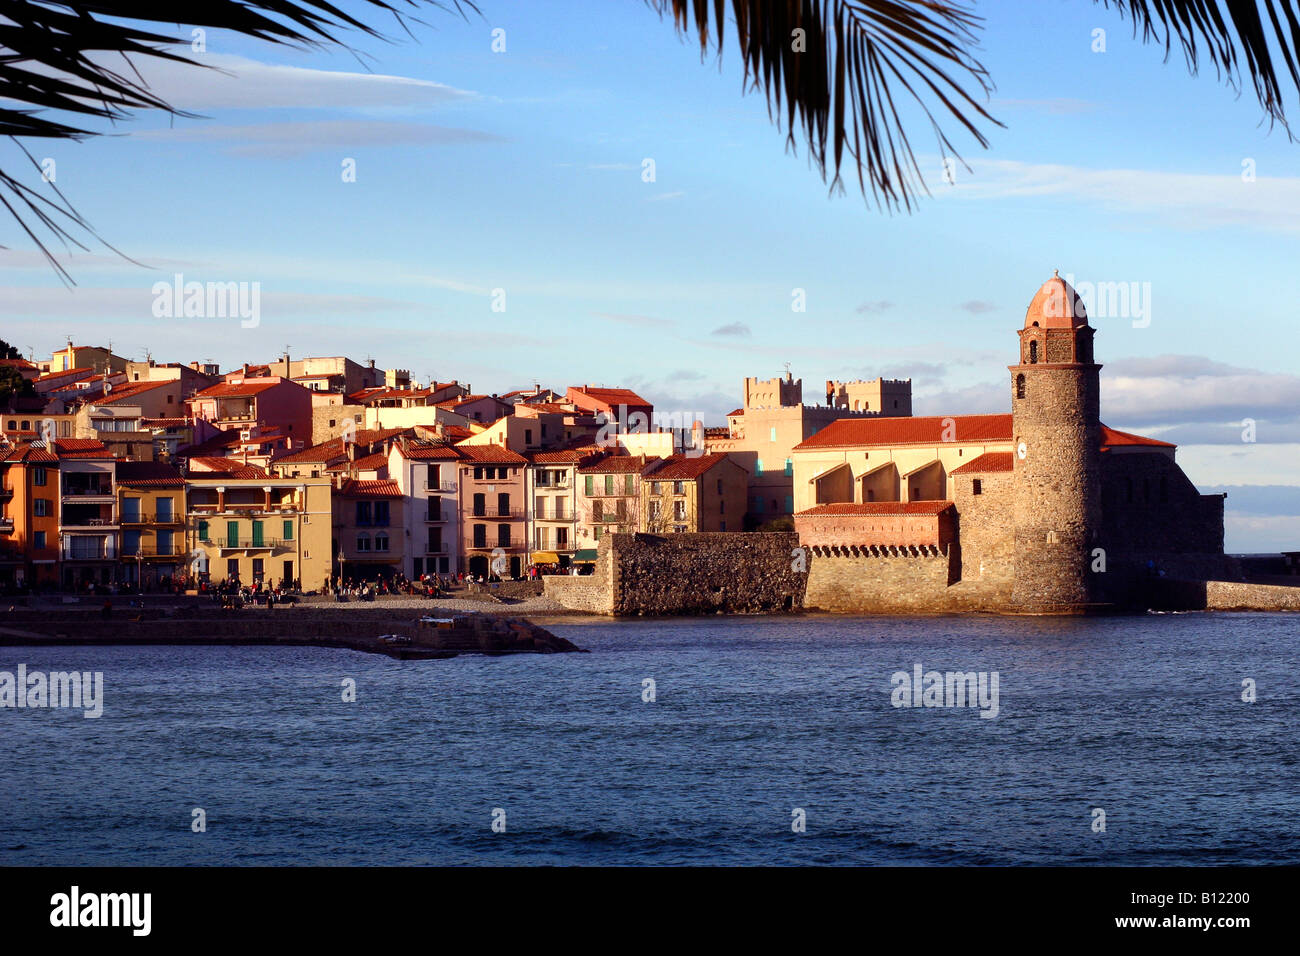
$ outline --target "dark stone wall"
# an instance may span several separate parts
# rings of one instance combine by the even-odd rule
[[[796,569],[809,561],[806,551],[795,553],[801,546],[795,533],[748,533],[720,532],[661,535],[637,534],[609,535],[602,543],[602,559],[608,550],[613,615],[662,615],[716,613],[750,613],[792,611],[802,609],[808,573]]]

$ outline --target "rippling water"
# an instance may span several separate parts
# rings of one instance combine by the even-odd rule
[[[67,711],[0,710],[0,864],[451,864],[468,863],[1183,864],[1300,862],[1300,782],[1297,778],[1299,616],[1192,614],[1088,620],[991,618],[725,618],[612,622],[559,620],[548,625],[592,653],[410,662],[324,648],[0,648],[0,670],[103,670],[106,704],[98,721]],[[918,662],[926,669],[999,671],[1000,715],[982,720],[974,709],[895,709],[889,676]],[[341,702],[342,679],[357,680],[358,702]],[[207,833],[190,832],[194,807],[207,811]],[[1257,681],[1259,701],[1241,702],[1242,679]],[[792,808],[806,811],[807,833],[791,832]],[[1106,810],[1106,833],[1090,830],[1095,806]],[[493,808],[506,811],[506,833],[491,832]],[[656,681],[657,701],[641,702],[644,678]]]

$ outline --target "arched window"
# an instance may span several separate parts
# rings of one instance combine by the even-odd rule
[[[387,534],[381,532],[376,534],[374,541],[374,550],[380,552],[387,552],[389,549],[389,539]]]
[[[1023,374],[1017,375],[1016,384],[1016,399],[1024,399],[1026,396],[1026,378]]]
[[[1038,344],[1037,340],[1031,340],[1029,350],[1029,360],[1032,365],[1038,362]]]
[[[366,552],[370,551],[371,540],[368,534],[363,532],[358,534],[356,540],[356,550],[359,552]]]

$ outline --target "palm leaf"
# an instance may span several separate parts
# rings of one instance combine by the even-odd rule
[[[156,109],[185,116],[153,92],[136,71],[132,58],[148,57],[210,68],[176,51],[180,38],[153,30],[147,25],[175,25],[179,14],[190,27],[227,30],[279,44],[306,46],[345,45],[339,37],[345,31],[356,31],[377,38],[386,38],[378,29],[324,0],[188,0],[181,9],[168,0],[7,0],[0,5],[0,102],[13,101],[29,108],[0,106],[0,136],[76,139],[95,134],[94,130],[38,114],[45,110],[115,122],[137,109]],[[41,240],[38,229],[66,245],[86,248],[76,235],[99,237],[55,188],[53,199],[40,195],[0,169],[0,203],[19,224],[66,283],[73,281]],[[478,9],[473,0],[363,0],[372,9],[388,15],[409,34],[409,11],[425,6],[461,12]]]

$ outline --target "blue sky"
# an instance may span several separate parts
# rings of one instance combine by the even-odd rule
[[[1248,551],[1300,546],[1296,467],[1300,457],[1296,239],[1300,236],[1300,147],[1263,123],[1257,102],[1133,39],[1127,22],[1085,0],[1002,0],[975,5],[986,20],[980,55],[997,85],[988,108],[1007,128],[986,127],[990,148],[956,136],[968,169],[945,184],[937,148],[922,125],[910,129],[933,195],[912,215],[875,212],[853,191],[833,197],[800,150],[790,153],[757,92],[744,96],[735,48],[707,63],[639,0],[482,0],[483,19],[427,12],[413,42],[355,41],[372,73],[344,51],[296,51],[211,33],[199,60],[233,73],[140,66],[159,92],[199,120],[143,114],[84,144],[28,142],[37,159],[54,158],[58,186],[117,248],[150,267],[136,267],[100,247],[64,259],[79,285],[65,290],[24,237],[0,228],[0,338],[45,355],[67,337],[161,360],[265,361],[280,354],[345,354],[497,392],[537,381],[556,388],[585,381],[638,388],[665,411],[694,411],[712,423],[739,402],[742,377],[779,375],[787,361],[813,401],[827,378],[912,377],[919,413],[1002,411],[1009,406],[1006,371],[1028,301],[1054,268],[1084,281],[1133,283],[1150,294],[1150,323],[1094,314],[1107,424],[1178,441],[1180,462],[1202,488],[1230,487],[1229,548]],[[151,286],[178,273],[188,280],[260,282],[262,303],[258,328],[223,319],[155,319]],[[1256,442],[1241,441],[1244,418],[1256,420]],[[505,53],[492,52],[492,29],[505,29]],[[492,290],[505,289],[506,312],[492,312]],[[343,182],[344,160],[356,160],[356,182]],[[806,312],[792,311],[793,290],[805,291]],[[1106,30],[1106,52],[1093,52],[1096,28]],[[642,181],[644,159],[655,160],[655,182]]]

